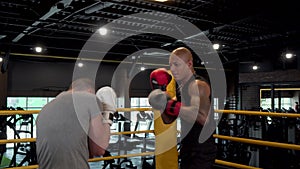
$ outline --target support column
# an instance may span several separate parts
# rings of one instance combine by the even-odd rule
[[[275,91],[274,84],[272,84],[271,87],[271,109],[273,113],[275,110]]]
[[[112,80],[112,88],[116,91],[118,99],[118,108],[130,108],[130,103],[129,90],[130,80],[131,79],[127,78],[128,70],[125,68],[121,70],[118,70],[118,72],[115,72],[115,74]],[[128,119],[130,119],[130,113],[124,113],[124,117]]]
[[[4,106],[6,107],[7,103],[7,75],[8,73],[6,72],[4,73],[0,73],[0,94],[1,92],[0,97],[0,105],[1,107]]]
[[[7,104],[7,72],[3,73],[0,73],[0,110],[5,108]],[[0,139],[7,139],[7,132],[6,125],[0,125]],[[0,154],[6,152],[6,144],[2,144],[4,145],[0,145]],[[7,117],[5,116],[0,116],[0,124],[5,124],[7,119]]]
[[[300,70],[300,58],[297,54],[296,58],[297,56],[297,69]],[[298,52],[299,52],[299,51],[298,50]]]
[[[281,105],[281,90],[277,90],[278,100],[278,105],[277,105],[279,110],[281,110],[282,106]]]

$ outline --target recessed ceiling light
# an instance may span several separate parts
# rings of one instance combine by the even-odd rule
[[[257,64],[256,66],[255,64],[252,68],[253,70],[257,70],[258,68]]]
[[[219,50],[220,45],[218,44],[213,44],[213,49],[217,50],[218,48]]]
[[[77,65],[79,66],[77,67],[83,67],[84,64],[81,62],[80,61]]]
[[[99,31],[100,35],[106,35],[107,33],[107,29],[105,28],[99,28]]]
[[[160,2],[165,2],[169,0],[155,0],[153,1]]]
[[[1,58],[0,56],[0,62],[4,61],[3,60],[2,56]]]
[[[43,48],[39,46],[38,46],[34,48],[35,50],[35,52],[40,53],[42,52]]]
[[[292,58],[293,56],[293,54],[291,53],[286,53],[285,57],[288,59]]]

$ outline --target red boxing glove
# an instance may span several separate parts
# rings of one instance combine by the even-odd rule
[[[159,68],[151,72],[150,76],[150,80],[151,88],[154,89],[161,89],[162,91],[166,91],[166,88],[168,84],[169,84],[172,79],[172,77],[165,68]]]
[[[164,113],[169,116],[177,118],[175,117],[178,117],[182,103],[181,105],[181,102],[173,100],[168,100]]]

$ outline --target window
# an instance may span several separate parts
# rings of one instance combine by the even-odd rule
[[[149,103],[148,102],[148,98],[131,98],[131,108],[142,108],[151,107]],[[139,111],[135,111],[137,112],[131,112],[131,119],[134,123],[135,122],[137,121],[137,117],[139,113]],[[144,112],[147,113],[152,113],[152,111],[146,111],[148,112]]]
[[[8,97],[7,100],[7,107],[17,108],[18,107],[25,109],[27,106],[27,98],[25,97]]]
[[[292,108],[293,100],[292,98],[281,98],[281,105],[280,109],[282,108],[289,109],[291,106]],[[262,98],[261,101],[261,106],[264,110],[265,109],[271,108],[271,98]],[[278,98],[275,98],[274,101],[275,102],[274,104],[275,106],[273,107],[278,108],[279,108],[278,105]]]
[[[213,101],[213,106],[214,110],[220,109],[219,108],[219,99],[218,98],[214,98]],[[214,119],[217,120],[221,117],[220,116],[219,113],[214,113]]]
[[[7,107],[10,108],[16,109],[17,108],[21,108],[25,110],[39,110],[43,109],[41,108],[56,97],[7,97]],[[29,123],[21,123],[25,121],[19,120],[16,123],[15,129],[18,130],[30,131],[31,126],[30,125]],[[7,127],[7,139],[14,139],[15,137],[15,132],[9,127]],[[33,114],[33,137],[36,137],[36,131],[35,120],[37,116],[37,114]],[[31,137],[29,133],[24,133],[20,132],[19,135],[22,138],[26,138]],[[16,115],[16,119],[20,119],[21,116],[20,115]],[[11,147],[14,145],[12,144],[7,144],[7,147]],[[14,121],[10,121],[13,123],[14,123]],[[29,125],[24,125],[24,124],[28,124]]]
[[[132,108],[143,107],[143,108],[146,107],[151,107],[148,101],[148,98],[131,98],[131,106]]]
[[[133,130],[137,129],[138,130],[145,130],[152,129],[153,131],[153,121],[148,118],[154,117],[152,111],[145,111],[145,114],[140,113],[139,111],[134,111],[136,112],[131,112],[131,119],[132,123],[131,128]],[[138,98],[135,97],[131,98],[131,108],[142,108],[151,107],[148,101],[148,98]],[[137,123],[139,118],[140,120],[141,118],[146,119],[148,120],[142,120]],[[138,136],[144,136],[144,134],[135,134]],[[153,137],[153,134],[149,134],[149,136]],[[147,115],[145,116],[142,115]]]
[[[151,107],[149,103],[148,102],[148,98],[131,98],[131,108],[140,108]],[[133,123],[137,122],[139,114],[139,111],[134,111],[136,112],[131,112],[131,121],[135,122]],[[148,113],[152,114],[152,111],[147,111],[144,113]]]
[[[25,110],[39,110],[46,104],[55,98],[56,97],[7,97],[7,107],[17,108],[18,107],[23,108]]]

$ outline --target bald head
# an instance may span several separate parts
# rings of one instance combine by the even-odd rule
[[[85,91],[93,93],[95,93],[95,86],[93,82],[91,82],[93,81],[87,78],[80,78],[72,82],[71,86],[70,87],[71,90],[74,91]]]

